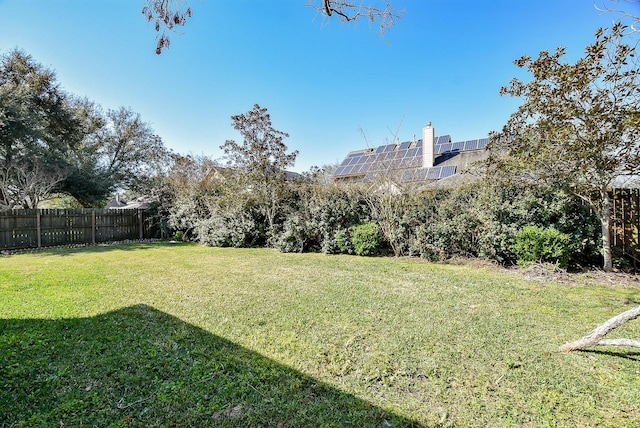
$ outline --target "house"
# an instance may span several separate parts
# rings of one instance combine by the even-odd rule
[[[487,157],[486,147],[490,139],[485,138],[463,141],[453,142],[450,135],[435,136],[435,131],[429,121],[422,131],[422,139],[395,144],[382,145],[376,148],[368,148],[350,152],[335,171],[334,178],[339,181],[373,181],[381,177],[390,179],[399,184],[413,183],[423,187],[451,187],[465,179],[465,172],[468,172],[472,164]]]

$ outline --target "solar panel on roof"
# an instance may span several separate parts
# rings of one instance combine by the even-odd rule
[[[477,149],[478,141],[476,140],[470,140],[465,142],[464,149],[466,151],[471,150],[475,150]]]
[[[446,178],[455,174],[456,170],[456,166],[452,166],[450,165],[448,166],[444,166],[440,168],[440,172],[438,178],[439,179]]]
[[[435,144],[442,144],[449,143],[451,139],[450,135],[444,135],[436,137]]]
[[[452,151],[460,151],[464,150],[464,147],[465,143],[463,140],[462,142],[458,142],[452,143],[451,150]]]
[[[386,171],[395,171],[402,174],[400,179],[404,182],[413,181],[435,180],[448,177],[456,173],[456,166],[451,165],[428,168],[422,168],[422,152],[423,140],[405,142],[398,144],[389,144],[370,149],[366,149],[349,153],[336,170],[335,176],[348,177],[364,176],[366,180],[371,180],[376,174]],[[483,139],[452,142],[449,135],[435,137],[434,145],[434,155],[449,155],[439,159],[447,159],[455,156],[457,152],[485,149],[489,141],[488,137]]]

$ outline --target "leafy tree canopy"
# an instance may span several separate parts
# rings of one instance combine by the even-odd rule
[[[16,50],[0,57],[0,209],[15,207],[32,208],[65,177],[65,155],[79,144],[83,137],[81,120],[77,117],[70,101],[70,96],[61,90],[54,73],[36,62],[24,52]]]
[[[78,98],[62,90],[54,72],[46,68],[22,51],[16,50],[0,56],[0,209],[23,207],[34,208],[53,191],[72,196],[85,206],[95,205],[106,199],[113,190],[139,187],[163,170],[171,156],[161,140],[137,113],[125,108],[103,112],[100,107],[88,100]]]
[[[601,29],[596,32],[596,41],[586,48],[585,55],[573,64],[564,61],[565,49],[560,47],[554,52],[542,51],[536,60],[526,55],[514,62],[518,67],[527,69],[534,78],[528,82],[515,79],[501,89],[501,94],[523,98],[523,103],[510,118],[501,132],[492,135],[490,171],[506,180],[565,187],[588,203],[602,220],[604,264],[606,271],[611,269],[611,252],[609,240],[609,221],[611,206],[608,189],[616,176],[640,174],[640,103],[639,66],[635,47],[625,43],[625,26],[619,23],[609,30]]]
[[[243,138],[242,144],[232,140],[227,140],[221,148],[225,154],[230,170],[230,175],[238,186],[237,192],[244,192],[254,199],[267,220],[269,229],[273,228],[279,202],[283,198],[287,188],[287,168],[293,166],[298,154],[298,150],[287,153],[288,149],[283,140],[288,137],[287,133],[278,130],[273,127],[267,109],[255,104],[251,110],[243,114],[231,116],[234,129],[238,130]]]

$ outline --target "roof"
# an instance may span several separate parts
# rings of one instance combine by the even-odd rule
[[[398,174],[400,181],[405,183],[430,181],[444,179],[462,171],[467,167],[471,160],[477,160],[477,156],[463,156],[464,153],[484,152],[490,139],[485,138],[456,142],[452,142],[450,135],[443,135],[434,138],[434,158],[433,167],[423,168],[423,140],[403,142],[404,143],[383,145],[376,148],[369,148],[350,152],[338,167],[334,175],[336,179],[372,180],[377,176],[391,172]]]
[[[111,204],[111,200],[107,207],[109,209],[148,209],[152,207],[154,203],[154,201],[141,197],[137,199],[128,203],[124,201],[120,200],[115,204]]]
[[[636,175],[619,175],[613,179],[609,185],[610,187],[618,189],[635,189],[640,188],[640,176]]]
[[[105,208],[109,209],[113,209],[125,207],[128,203],[126,201],[118,197],[114,197],[108,201]]]

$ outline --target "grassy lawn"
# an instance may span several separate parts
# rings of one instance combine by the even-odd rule
[[[640,426],[640,352],[611,348],[572,353],[558,352],[559,345],[584,335],[597,324],[640,302],[640,288],[591,285],[570,285],[524,281],[519,274],[494,268],[430,264],[417,260],[281,253],[259,249],[219,249],[183,244],[144,244],[68,249],[0,257],[0,426],[262,426],[285,427],[314,426]],[[640,322],[635,320],[611,335],[640,339]]]

